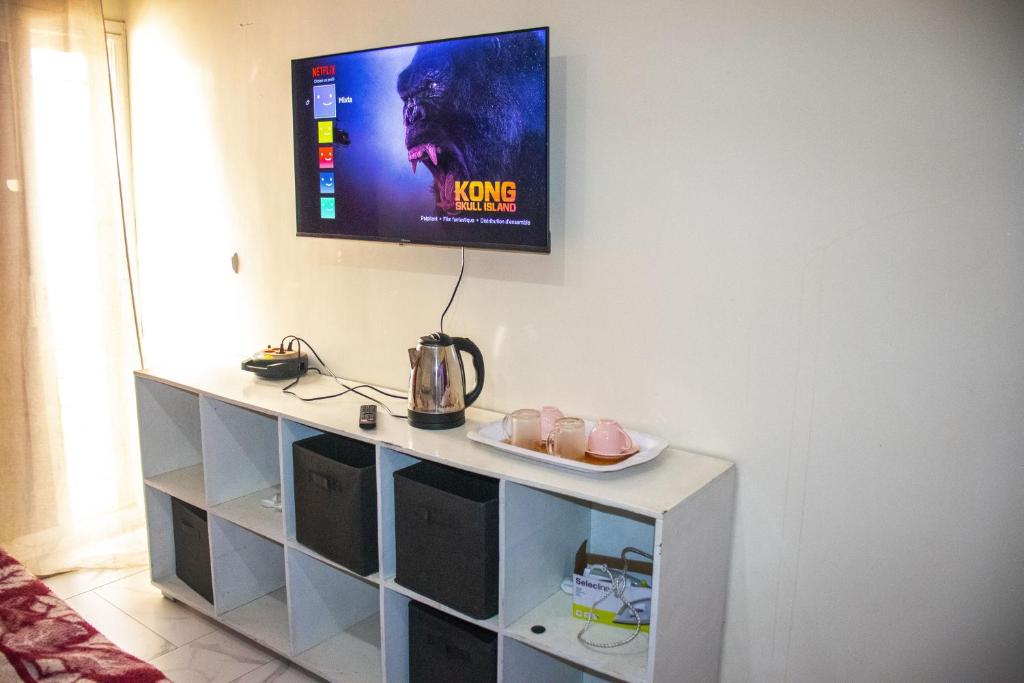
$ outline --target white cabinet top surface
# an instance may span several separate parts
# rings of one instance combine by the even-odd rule
[[[205,373],[195,369],[137,371],[136,375],[275,416],[279,416],[323,430],[356,438],[445,464],[651,517],[659,517],[733,467],[730,461],[669,448],[653,461],[621,471],[596,474],[574,472],[520,458],[469,440],[466,433],[503,417],[500,413],[471,408],[466,411],[466,426],[448,430],[432,431],[413,428],[403,419],[392,418],[382,409],[378,409],[377,428],[371,431],[361,430],[358,425],[358,406],[369,402],[356,394],[310,403],[281,392],[287,381],[262,380],[235,367]],[[309,373],[293,390],[301,396],[318,396],[343,390],[332,379]],[[398,415],[405,415],[405,400],[379,397]],[[345,380],[352,387],[360,382]]]

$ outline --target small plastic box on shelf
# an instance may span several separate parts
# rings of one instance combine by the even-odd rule
[[[497,681],[497,634],[411,600],[409,606],[409,683],[433,683],[441,681],[448,683],[485,683]]]
[[[294,489],[296,540],[319,554],[364,576],[374,573],[378,568],[376,473],[375,447],[371,444],[331,434],[322,434],[297,441],[293,445]]]
[[[175,498],[171,498],[173,525],[175,568],[177,576],[197,593],[211,603],[213,602],[212,571],[211,567],[209,537],[206,512],[189,504]]]
[[[496,615],[498,607],[498,480],[428,462],[422,462],[394,472],[396,568],[397,583],[475,618],[486,619]]]

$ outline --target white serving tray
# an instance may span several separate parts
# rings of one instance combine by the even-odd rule
[[[639,449],[637,453],[625,459],[602,464],[571,460],[549,455],[507,443],[501,420],[486,424],[477,430],[467,433],[469,439],[497,448],[515,455],[558,467],[579,471],[603,473],[625,469],[653,460],[667,447],[668,443],[663,439],[647,434],[631,430],[625,430]],[[594,426],[594,421],[585,420],[586,432],[590,433]]]

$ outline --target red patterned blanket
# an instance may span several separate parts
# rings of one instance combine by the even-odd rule
[[[0,656],[0,682],[7,683],[17,681],[60,683],[167,683],[166,679],[160,671],[120,649],[101,634],[9,555],[0,548]]]

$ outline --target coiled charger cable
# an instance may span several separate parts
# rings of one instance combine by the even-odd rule
[[[621,557],[623,565],[621,573],[611,571],[607,565],[595,565],[609,574],[612,586],[610,590],[593,603],[588,614],[587,622],[577,636],[578,640],[587,646],[605,649],[619,647],[630,643],[640,634],[642,626],[641,616],[632,603],[625,600],[624,595],[630,584],[628,577],[628,561],[627,554],[636,554],[653,561],[653,555],[633,547],[627,547],[622,550]],[[595,610],[604,600],[613,595],[619,599],[629,610],[636,623],[634,631],[628,637],[612,642],[597,642],[586,639],[585,635],[590,628],[594,621]]]

